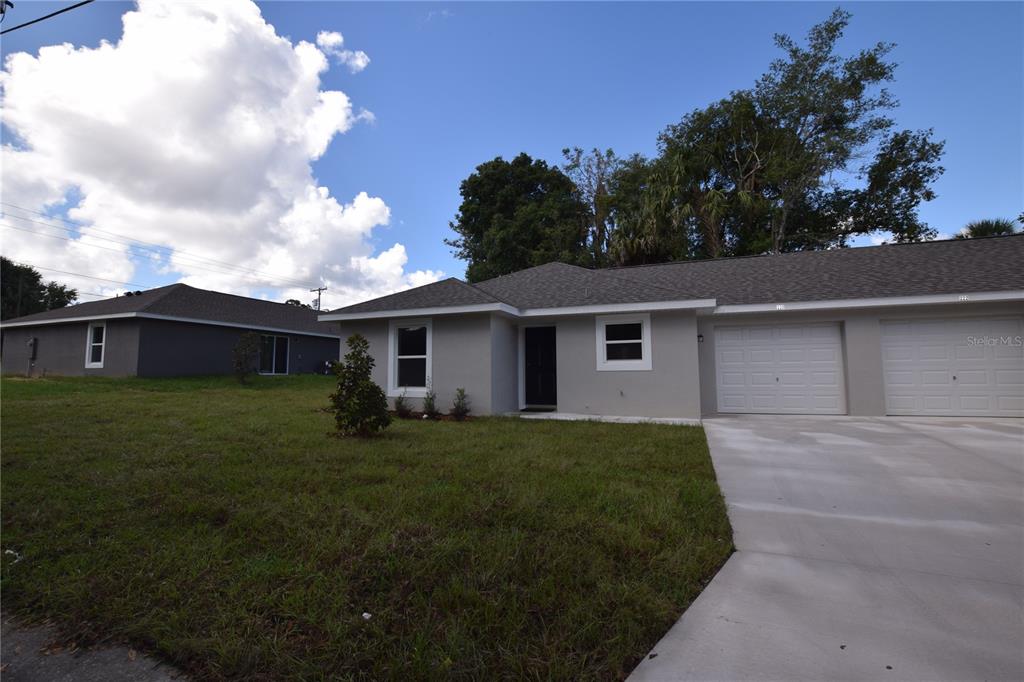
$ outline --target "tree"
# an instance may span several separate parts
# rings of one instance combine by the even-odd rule
[[[968,223],[961,232],[954,236],[957,239],[963,239],[983,237],[1002,236],[1016,234],[1017,230],[1014,221],[1006,219],[985,219]],[[1024,214],[1020,217],[1024,218]]]
[[[562,153],[565,160],[565,173],[575,184],[581,201],[586,208],[587,235],[586,239],[591,253],[591,261],[594,266],[600,267],[607,264],[610,236],[613,231],[612,197],[616,192],[617,171],[622,167],[622,161],[618,159],[612,149],[602,151],[596,148],[585,154],[580,147],[562,149]]]
[[[628,254],[629,262],[760,254],[843,246],[851,236],[881,230],[891,231],[897,241],[920,241],[936,234],[917,215],[918,204],[936,197],[931,185],[944,170],[939,164],[944,144],[932,140],[932,131],[896,131],[887,113],[898,105],[883,85],[893,78],[895,64],[887,60],[893,45],[880,43],[846,58],[835,53],[851,15],[838,9],[825,21],[811,28],[804,46],[784,34],[775,36],[775,43],[784,53],[750,89],[733,92],[727,98],[687,115],[659,135],[659,155],[651,162],[642,200],[642,232],[622,239],[612,235],[613,244],[634,244],[643,250]],[[856,168],[857,158],[871,157],[869,164]],[[615,249],[617,259],[627,254],[620,248]]]
[[[256,371],[259,359],[261,336],[255,332],[248,331],[241,334],[233,349],[232,359],[234,372],[239,382],[245,384],[249,376]]]
[[[285,302],[286,305],[290,305],[298,307],[312,310],[314,308],[309,304],[303,303],[297,299],[287,299]]]
[[[75,302],[78,294],[77,290],[52,281],[44,283],[39,272],[30,266],[17,264],[5,257],[0,257],[0,319],[7,319],[64,307]]]
[[[457,216],[450,226],[459,237],[444,242],[455,249],[455,255],[468,262],[466,274],[468,281],[475,282],[552,261],[586,265],[592,260],[587,245],[587,211],[571,179],[556,167],[521,153],[510,162],[498,157],[479,166],[460,185],[462,200]]]
[[[354,334],[347,339],[348,352],[341,363],[335,363],[335,373],[338,379],[336,390],[330,397],[334,410],[337,429],[341,434],[368,437],[388,427],[392,421],[388,411],[387,399],[383,391],[371,378],[375,360],[368,354],[369,343],[361,334]]]

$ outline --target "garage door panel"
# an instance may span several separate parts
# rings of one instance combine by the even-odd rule
[[[1024,352],[1012,340],[1023,332],[1024,318],[1017,316],[1002,317],[882,321],[882,352],[887,414],[914,415],[1024,416]]]
[[[845,412],[845,389],[843,384],[841,335],[838,324],[814,324],[810,325],[773,325],[716,328],[716,378],[718,389],[718,411],[728,413],[741,412],[811,414],[840,414]],[[742,354],[742,362],[738,361],[737,354]],[[742,384],[737,375],[743,375]]]

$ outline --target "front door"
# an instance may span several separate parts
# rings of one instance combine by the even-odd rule
[[[548,327],[528,327],[524,329],[524,398],[527,406],[555,407],[557,403],[556,347],[554,326]]]

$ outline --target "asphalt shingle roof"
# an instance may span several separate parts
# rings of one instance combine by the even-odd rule
[[[361,313],[501,302],[519,308],[543,308],[678,300],[715,299],[719,305],[835,300],[975,292],[1024,290],[1024,234],[1011,236],[852,248],[751,257],[678,262],[654,265],[593,270],[560,263],[549,263],[470,285],[454,278],[332,311],[336,313]]]
[[[255,329],[283,329],[298,332],[337,335],[336,325],[318,322],[316,311],[296,306],[194,288],[184,284],[173,284],[145,291],[139,294],[83,303],[62,308],[6,320],[4,324],[38,321],[47,322],[70,318],[95,317],[128,313],[143,313],[249,326]]]

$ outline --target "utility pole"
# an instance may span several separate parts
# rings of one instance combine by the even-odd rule
[[[320,312],[321,304],[321,296],[322,292],[327,290],[327,287],[318,287],[320,288],[311,289],[310,292],[315,292],[318,294],[316,304],[316,310]]]

